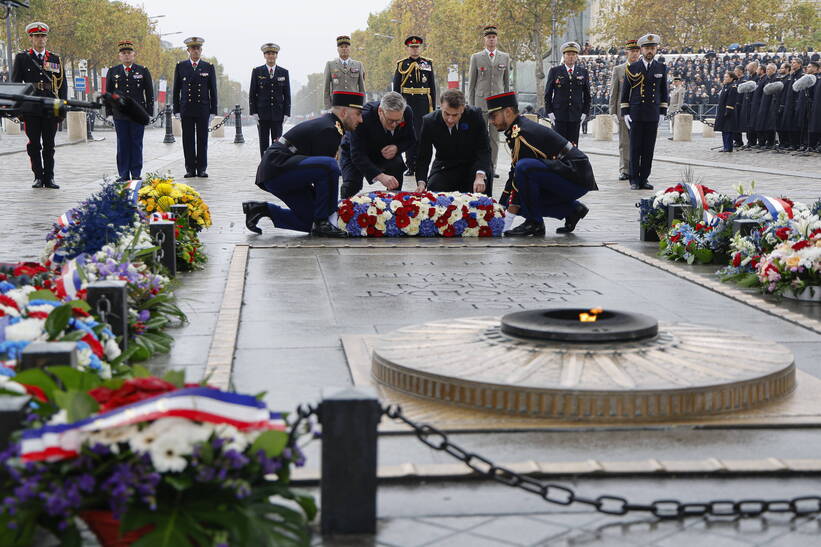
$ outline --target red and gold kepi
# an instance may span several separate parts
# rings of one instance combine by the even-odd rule
[[[121,40],[118,44],[118,50],[119,52],[128,51],[133,51],[134,49],[134,45],[132,41],[128,40]]]
[[[491,96],[485,98],[488,112],[493,112],[508,107],[518,107],[518,104],[516,96],[516,92],[513,91]]]
[[[49,31],[49,26],[46,24],[40,21],[31,23],[25,27],[25,31],[29,36],[38,35],[48,35]]]
[[[345,45],[349,45],[351,44],[351,40],[350,36],[346,35],[341,35],[336,38],[337,47],[338,46]]]
[[[404,43],[407,46],[421,45],[424,43],[424,39],[422,37],[414,35],[412,35],[407,37]]]
[[[334,106],[355,108],[362,109],[364,104],[365,96],[363,93],[347,91],[333,91],[332,104]]]
[[[484,36],[493,35],[497,35],[497,27],[494,25],[488,25],[483,28],[483,34]]]
[[[632,39],[625,41],[625,49],[640,49],[638,45],[637,41],[638,40]]]

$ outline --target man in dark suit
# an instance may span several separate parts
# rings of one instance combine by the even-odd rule
[[[363,177],[371,184],[379,182],[389,191],[401,190],[404,171],[406,167],[401,155],[417,146],[413,119],[414,113],[400,93],[388,92],[382,97],[381,101],[368,103],[364,107],[362,113],[362,122],[355,131],[345,134],[340,147],[340,164],[343,180],[340,198],[345,199],[356,195],[362,188]]]
[[[150,71],[145,67],[134,63],[135,55],[134,47],[131,41],[126,40],[119,42],[119,57],[122,64],[111,68],[108,72],[104,92],[115,93],[129,97],[142,107],[150,116],[153,112],[154,104],[154,97],[153,86]],[[143,139],[145,126],[129,119],[118,112],[112,112],[117,138],[117,166],[120,181],[140,179],[143,163]]]
[[[563,63],[550,69],[547,78],[545,93],[545,112],[559,134],[575,144],[578,144],[580,127],[590,113],[591,97],[589,76],[586,68],[577,63],[580,46],[574,42],[566,42],[561,48],[563,55]]]
[[[650,190],[654,187],[647,182],[651,172],[658,125],[666,117],[669,101],[666,65],[654,59],[660,40],[659,35],[647,34],[638,40],[642,57],[626,69],[620,105],[621,111],[630,132],[630,185],[633,190]]]
[[[257,234],[261,234],[261,230],[257,225],[262,218],[270,218],[275,227],[305,232],[327,237],[347,237],[347,233],[336,226],[337,199],[340,170],[336,158],[341,140],[346,131],[354,131],[362,121],[361,113],[364,102],[364,94],[356,92],[336,91],[333,95],[331,111],[319,117],[299,124],[270,146],[263,156],[257,171],[255,184],[283,201],[287,207],[271,203],[250,201],[243,203],[246,227]]]
[[[64,69],[58,55],[45,49],[49,28],[45,23],[35,22],[25,26],[33,48],[17,54],[14,61],[11,81],[31,83],[35,86],[34,95],[42,97],[67,99],[67,89]],[[28,140],[27,151],[35,178],[32,188],[42,188],[59,189],[58,185],[54,183],[54,160],[55,138],[58,122],[62,119],[38,113],[22,115]]]
[[[201,59],[203,38],[191,37],[185,40],[190,59],[178,62],[175,69],[173,92],[173,112],[182,118],[182,133],[186,172],[184,177],[208,177],[207,168],[208,131],[210,119],[217,114],[217,78],[213,65]]]
[[[406,38],[405,43],[409,56],[397,61],[392,84],[392,90],[402,94],[408,104],[414,112],[414,127],[418,141],[421,125],[421,118],[434,110],[435,96],[435,81],[432,60],[422,57],[420,53],[424,41],[422,37],[413,35]],[[416,148],[411,148],[406,155],[408,170],[405,175],[412,176],[416,160]]]
[[[258,127],[260,150],[261,156],[272,142],[276,141],[282,134],[282,128],[285,117],[290,117],[291,100],[290,85],[288,71],[277,64],[278,53],[280,49],[278,45],[273,43],[266,43],[260,47],[267,63],[253,69],[249,89],[249,112],[256,119]]]
[[[492,194],[492,172],[490,139],[487,133],[482,110],[477,107],[466,107],[464,92],[456,89],[449,89],[442,93],[439,109],[423,117],[415,172],[418,186],[416,191],[450,192],[454,191]],[[429,175],[428,172],[434,146],[436,150],[436,155]]]

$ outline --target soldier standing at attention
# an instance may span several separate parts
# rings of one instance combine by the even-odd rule
[[[650,190],[654,187],[647,182],[651,172],[658,125],[665,117],[669,103],[666,65],[654,59],[660,40],[659,35],[648,34],[637,40],[641,50],[641,59],[633,63],[627,68],[622,93],[620,106],[622,114],[630,131],[630,185],[633,190]]]
[[[325,68],[324,77],[324,104],[326,111],[332,107],[333,99],[333,93],[337,91],[350,91],[365,94],[365,73],[363,64],[359,61],[350,59],[351,38],[346,35],[337,37],[338,58],[328,61]]]
[[[591,104],[590,83],[587,70],[577,63],[580,46],[574,42],[567,42],[560,47],[564,58],[562,64],[551,68],[548,74],[545,92],[545,112],[558,133],[575,145],[578,143],[581,123],[587,118]]]
[[[683,107],[685,91],[682,80],[680,76],[674,76],[672,83],[672,87],[669,93],[670,95],[670,104],[669,109],[671,128],[671,133],[674,133],[674,124],[675,116],[680,113]],[[668,139],[673,140],[672,134]]]
[[[290,116],[291,98],[289,76],[288,71],[277,64],[278,53],[281,48],[276,44],[270,42],[260,46],[267,63],[253,69],[249,89],[249,112],[257,122],[261,155],[267,149],[270,143],[282,136],[284,118]]]
[[[498,39],[496,26],[487,26],[483,28],[485,49],[472,55],[470,60],[469,77],[469,105],[479,107],[482,111],[490,140],[492,164],[494,174],[497,161],[499,141],[498,132],[489,122],[485,97],[496,95],[510,91],[510,54],[497,50]],[[489,181],[487,191],[489,195],[491,191],[492,181]]]
[[[416,36],[408,36],[405,42],[409,56],[397,61],[392,87],[394,91],[401,93],[414,113],[414,129],[418,143],[422,124],[422,117],[434,110],[435,98],[435,85],[432,61],[420,56],[421,47],[424,42],[423,38]],[[416,147],[406,153],[405,164],[409,167],[404,176],[413,176],[416,163]]]
[[[67,89],[63,67],[58,55],[45,49],[49,28],[45,23],[35,22],[26,26],[25,30],[31,40],[32,48],[17,54],[14,61],[11,80],[15,82],[33,83],[35,96],[63,99],[67,99]],[[54,152],[58,118],[37,113],[22,115],[28,140],[27,149],[34,177],[33,188],[42,188],[59,189],[58,185],[54,183]]]
[[[131,41],[125,40],[118,43],[119,55],[122,64],[112,67],[108,73],[104,92],[114,93],[131,98],[144,109],[149,116],[153,113],[154,103],[154,95],[151,74],[146,67],[134,63],[135,55],[134,47]],[[129,119],[117,112],[112,112],[117,138],[117,164],[119,181],[131,180],[140,178],[143,164],[143,140],[145,126]]]
[[[637,40],[627,40],[625,47],[627,59],[625,63],[614,66],[613,72],[611,76],[611,86],[609,102],[609,113],[617,116],[619,127],[619,153],[620,157],[619,172],[619,180],[629,180],[629,132],[619,107],[623,82],[627,66],[637,61],[640,56],[640,49],[637,44]]]
[[[200,177],[208,177],[207,170],[208,127],[211,117],[216,115],[218,102],[216,73],[213,65],[201,59],[203,38],[191,37],[185,40],[190,59],[178,62],[175,69],[173,92],[173,113],[182,116],[182,134],[186,172],[183,178]]]

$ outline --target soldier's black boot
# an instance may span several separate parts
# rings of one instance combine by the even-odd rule
[[[53,180],[54,179],[48,178],[50,179],[46,179],[43,183],[43,188],[54,189],[60,189],[59,185],[55,184]]]
[[[565,226],[556,229],[556,233],[564,234],[573,232],[578,222],[588,214],[589,210],[584,204],[579,203],[576,207],[574,212],[572,215],[565,218]]]
[[[42,179],[40,178],[35,178],[34,181],[34,185],[33,183],[32,188],[43,188],[44,184]]]
[[[348,233],[334,226],[327,220],[323,220],[321,221],[315,221],[313,228],[311,233],[316,236],[340,238],[344,238],[348,237]]]
[[[258,234],[262,234],[262,230],[257,225],[262,218],[269,217],[269,212],[267,204],[264,202],[258,202],[251,201],[242,203],[243,211],[246,216],[245,223],[246,227],[251,231]]]
[[[538,235],[545,236],[545,225],[543,219],[537,220],[527,220],[522,224],[517,227],[507,231],[505,231],[503,235],[507,237],[518,237],[534,235],[534,236]]]

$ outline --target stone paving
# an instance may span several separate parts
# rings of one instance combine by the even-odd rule
[[[601,247],[602,242],[617,242],[653,255],[655,246],[638,242],[637,199],[650,193],[630,191],[617,177],[616,143],[582,138],[581,149],[590,151],[600,190],[583,198],[592,211],[570,237],[552,234],[558,223],[548,220],[548,237],[531,243],[569,243],[594,247],[507,247],[508,241],[347,240],[335,243],[273,228],[263,220],[263,236],[251,235],[244,227],[240,201],[269,197],[252,184],[258,157],[255,130],[245,127],[246,145],[233,145],[233,130],[210,142],[209,179],[189,179],[213,209],[214,226],[203,234],[210,260],[205,271],[181,275],[180,301],[192,321],[175,332],[176,341],[171,353],[151,361],[152,369],[184,368],[191,380],[203,373],[234,245],[251,245],[237,349],[234,356],[233,381],[238,389],[267,390],[270,403],[287,410],[297,403],[315,400],[322,387],[352,384],[339,335],[386,332],[398,326],[436,318],[476,315],[467,302],[433,307],[412,296],[394,296],[377,305],[361,297],[362,291],[383,290],[386,282],[360,274],[474,268],[493,274],[506,271],[566,271],[575,281],[600,292],[610,306],[645,306],[661,319],[696,321],[754,332],[787,345],[795,352],[798,367],[821,378],[821,336]],[[548,505],[525,493],[480,481],[418,481],[382,485],[379,500],[380,526],[376,538],[317,538],[316,545],[704,545],[807,545],[817,541],[820,523],[816,518],[783,519],[777,515],[731,522],[710,522],[703,519],[670,522],[606,516]],[[492,433],[457,434],[457,441],[499,461],[521,461],[538,457],[559,461],[579,461],[606,456],[615,461],[656,457],[816,457],[820,443],[815,429],[771,428],[705,430],[678,428],[635,431]],[[56,154],[58,191],[32,190],[26,154],[0,155],[0,233],[0,261],[38,257],[46,230],[57,216],[95,190],[102,177],[116,172],[113,132],[98,132],[106,140],[58,148]],[[710,153],[721,140],[696,137],[691,143],[672,143],[662,136],[658,142],[659,155],[721,164],[694,168],[709,186],[730,193],[736,185],[755,179],[760,192],[812,201],[821,195],[820,158]],[[616,494],[643,501],[674,496],[690,501],[742,497],[790,497],[818,492],[818,477],[766,476],[733,478],[571,477],[560,480],[589,495]],[[451,463],[406,435],[384,437],[380,442],[380,465],[407,462]],[[162,130],[148,130],[145,139],[146,171],[184,173],[181,143],[162,144]],[[655,162],[651,183],[661,187],[680,181],[681,163]],[[790,174],[755,174],[749,167],[774,168],[778,163]],[[310,446],[308,466],[318,466],[317,446]],[[510,157],[502,152],[499,172],[504,173]],[[818,309],[802,305],[804,313],[817,318]],[[496,194],[502,188],[504,177],[495,181]]]

